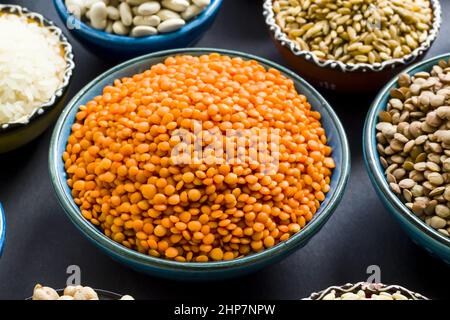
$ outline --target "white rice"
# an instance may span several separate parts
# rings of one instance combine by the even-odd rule
[[[58,37],[49,30],[34,23],[30,23],[27,18],[11,14],[0,15],[0,124],[11,123],[26,123],[30,115],[44,103],[48,101],[62,84],[66,64],[61,52],[60,41]]]

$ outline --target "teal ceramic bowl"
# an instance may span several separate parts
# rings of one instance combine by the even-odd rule
[[[23,119],[19,122],[3,124],[0,124],[0,153],[4,153],[18,148],[32,141],[45,131],[58,117],[64,107],[67,95],[67,92],[75,65],[73,59],[72,47],[60,29],[54,25],[54,23],[37,13],[32,12],[22,7],[14,5],[0,5],[0,12],[24,16],[31,20],[35,21],[40,25],[46,28],[60,39],[61,49],[62,54],[66,62],[66,66],[63,79],[61,85],[49,100],[34,111],[27,119]]]
[[[0,257],[2,255],[6,237],[6,222],[5,217],[4,210],[0,202]]]
[[[49,164],[52,183],[61,206],[75,226],[93,243],[114,259],[136,270],[149,274],[172,279],[203,280],[234,277],[255,271],[280,260],[302,247],[322,228],[333,212],[342,198],[349,174],[349,149],[347,139],[343,128],[338,118],[331,107],[319,93],[305,81],[294,73],[274,63],[262,58],[239,52],[215,49],[205,49],[198,48],[166,51],[142,56],[124,63],[108,71],[97,78],[80,91],[67,106],[58,121],[51,140]],[[305,95],[314,109],[320,112],[322,116],[322,123],[328,135],[330,144],[334,150],[333,155],[336,165],[331,181],[331,190],[315,216],[303,230],[286,241],[262,252],[231,261],[199,263],[182,263],[148,256],[129,249],[111,240],[89,222],[83,218],[71,195],[71,191],[67,184],[62,155],[65,150],[72,123],[79,107],[101,93],[103,87],[112,84],[115,79],[140,73],[147,69],[152,65],[162,62],[167,57],[183,54],[198,55],[206,54],[216,52],[221,54],[255,60],[268,68],[275,68],[294,81],[299,92]]]
[[[395,219],[397,220],[413,241],[424,248],[433,255],[439,257],[450,265],[450,238],[446,237],[427,225],[409,210],[395,194],[391,191],[388,183],[385,177],[383,168],[379,160],[379,155],[376,149],[376,127],[379,112],[385,110],[387,105],[391,89],[396,87],[397,76],[385,86],[377,96],[370,109],[366,119],[363,136],[363,147],[366,166],[371,180],[377,193],[385,206]],[[433,65],[437,64],[439,60],[450,58],[450,54],[445,54],[427,60],[414,65],[404,71],[411,75],[421,71],[430,71]]]
[[[96,54],[108,59],[117,60],[121,60],[158,51],[171,49],[188,47],[196,43],[211,26],[215,19],[224,0],[212,0],[209,6],[198,16],[187,22],[185,26],[178,30],[170,33],[153,35],[148,37],[134,38],[133,37],[111,34],[104,31],[95,29],[77,19],[72,15],[68,11],[64,0],[53,0],[56,10],[58,14],[69,30],[85,47]]]

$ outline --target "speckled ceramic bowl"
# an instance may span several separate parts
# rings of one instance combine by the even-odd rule
[[[75,65],[73,60],[72,47],[60,29],[51,22],[38,13],[31,12],[22,7],[14,5],[4,5],[0,4],[0,13],[7,13],[25,16],[31,20],[35,21],[46,28],[59,37],[64,58],[66,62],[66,67],[63,80],[61,85],[48,102],[43,104],[25,119],[23,119],[19,122],[0,124],[0,153],[4,153],[20,147],[30,142],[43,133],[58,116],[63,108],[65,103],[67,90],[70,82],[73,70]]]
[[[319,59],[316,55],[309,51],[304,51],[284,33],[275,21],[275,15],[273,11],[273,0],[264,0],[264,15],[266,23],[269,29],[273,40],[277,48],[291,67],[307,80],[316,85],[322,88],[339,92],[353,92],[358,93],[375,91],[379,89],[396,74],[407,66],[421,59],[429,49],[436,38],[440,28],[441,22],[441,7],[438,0],[430,0],[432,5],[434,16],[432,28],[428,37],[421,45],[410,54],[398,59],[393,59],[382,63],[372,64],[363,63],[353,64],[346,64],[340,61]]]
[[[107,59],[118,60],[126,59],[162,50],[188,47],[196,43],[211,26],[217,15],[222,4],[223,0],[212,0],[210,5],[198,16],[186,23],[187,24],[177,31],[165,34],[159,34],[146,37],[136,38],[112,34],[99,30],[93,28],[78,20],[68,12],[64,0],[52,0],[60,17],[65,24],[77,25],[77,27],[70,27],[69,32],[74,36],[88,49],[95,53]]]
[[[319,93],[305,81],[292,72],[268,60],[247,54],[228,50],[194,48],[165,51],[140,57],[121,64],[103,74],[89,84],[76,95],[63,112],[55,128],[51,142],[49,160],[51,179],[59,201],[69,218],[82,233],[98,247],[116,260],[134,269],[150,274],[167,278],[200,280],[226,278],[245,274],[255,271],[280,260],[306,244],[321,228],[329,218],[342,198],[349,174],[349,149],[347,139],[343,128],[338,118],[331,107]],[[326,131],[336,164],[331,181],[331,190],[314,217],[303,230],[296,234],[286,241],[264,251],[231,261],[227,261],[200,263],[183,263],[145,255],[126,248],[107,237],[99,230],[82,216],[79,209],[72,198],[71,191],[66,182],[66,175],[62,158],[75,116],[80,106],[86,103],[101,93],[104,87],[113,83],[115,79],[133,75],[142,72],[153,65],[164,61],[167,57],[184,54],[197,55],[208,54],[216,51],[221,54],[255,60],[267,68],[275,68],[294,81],[298,91],[306,96],[313,109],[320,112],[322,116],[322,124]]]
[[[2,255],[6,237],[6,222],[5,217],[4,210],[0,202],[0,257]]]
[[[407,289],[397,285],[385,285],[380,283],[378,284],[360,282],[355,284],[348,283],[342,286],[332,286],[326,289],[316,293],[311,294],[309,298],[303,300],[323,300],[324,297],[330,293],[335,292],[336,296],[340,296],[346,293],[356,293],[361,290],[365,292],[368,299],[372,294],[378,294],[384,292],[391,294],[399,292],[406,297],[411,300],[429,300],[420,294],[411,291]]]
[[[384,171],[379,159],[379,155],[376,146],[376,125],[378,121],[379,112],[386,109],[390,94],[390,90],[397,87],[397,77],[395,77],[379,93],[373,103],[368,113],[364,127],[363,140],[363,148],[365,161],[369,176],[376,191],[385,206],[402,227],[415,242],[434,255],[440,257],[450,265],[450,238],[446,237],[426,224],[410,211],[390,188],[385,176]],[[450,60],[450,54],[444,54],[419,63],[404,71],[411,75],[421,71],[430,71],[433,65],[437,64],[442,59]]]

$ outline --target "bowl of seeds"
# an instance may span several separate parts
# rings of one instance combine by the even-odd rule
[[[403,68],[424,56],[436,38],[441,24],[441,8],[438,0],[375,1],[371,0],[320,1],[290,0],[264,0],[264,16],[275,44],[282,55],[297,72],[311,82],[323,88],[340,92],[365,92],[376,91]]]
[[[360,282],[355,284],[348,283],[342,286],[332,286],[319,292],[311,294],[311,296],[304,300],[427,300],[427,298],[419,294],[397,285],[386,285],[379,283],[372,283]]]
[[[450,106],[450,54],[445,54],[414,65],[388,83],[376,98],[367,116],[364,131],[364,154],[367,168],[373,185],[387,208],[400,223],[414,241],[435,255],[450,263]]]

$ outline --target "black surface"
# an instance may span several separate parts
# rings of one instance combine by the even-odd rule
[[[131,294],[138,298],[156,299],[179,298],[209,298],[300,299],[329,286],[367,280],[366,268],[370,265],[380,265],[382,283],[398,284],[433,298],[449,298],[449,267],[442,262],[433,258],[414,244],[410,240],[384,208],[372,188],[363,163],[361,145],[364,118],[373,96],[367,95],[363,97],[325,95],[340,117],[347,131],[352,151],[352,173],[344,199],[327,224],[308,245],[285,260],[258,273],[239,279],[210,283],[183,283],[152,278],[135,272],[113,261],[90,244],[69,221],[58,204],[50,183],[47,161],[51,130],[26,147],[0,157],[0,200],[5,206],[7,222],[7,242],[4,254],[0,261],[0,299],[22,299],[30,296],[33,286],[38,282],[55,287],[63,287],[67,278],[66,269],[68,265],[80,265],[82,272],[82,281],[85,285],[121,293]],[[213,27],[197,45],[201,47],[213,47],[233,49],[251,53],[284,64],[270,39],[262,17],[261,0],[224,0],[224,5]],[[74,48],[77,67],[69,93],[71,97],[93,78],[112,66],[85,50],[70,36]],[[444,14],[444,23],[439,36],[427,57],[450,51],[450,0],[442,2]],[[25,5],[31,10],[40,12],[62,26],[50,0],[25,0],[8,2]]]

